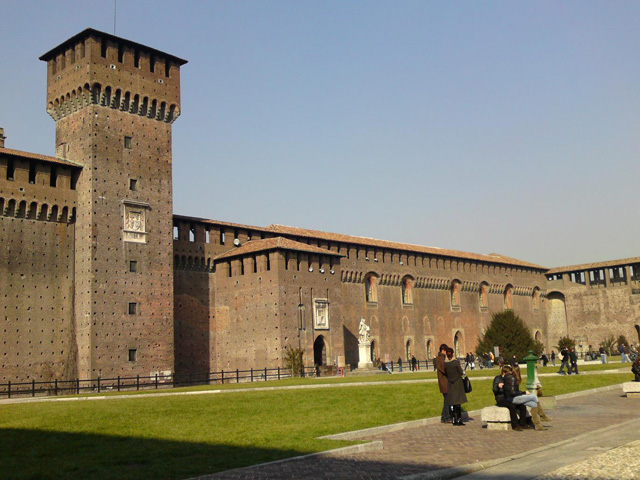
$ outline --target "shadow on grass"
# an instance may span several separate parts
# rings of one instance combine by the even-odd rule
[[[141,438],[17,429],[0,429],[0,479],[75,479],[85,478],[94,480],[111,479],[183,479],[194,476],[210,474],[219,471],[240,466],[265,462],[301,455],[305,453],[293,450],[284,450],[172,441]]]

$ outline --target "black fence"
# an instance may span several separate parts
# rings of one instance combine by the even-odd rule
[[[0,398],[9,398],[29,396],[34,397],[66,395],[97,394],[101,393],[172,388],[200,385],[220,385],[234,383],[246,383],[285,379],[292,377],[290,370],[278,367],[272,368],[241,370],[224,370],[203,374],[181,375],[160,373],[149,376],[124,377],[87,379],[39,381],[7,383],[0,384]],[[311,377],[319,374],[314,367],[305,367],[301,375]]]

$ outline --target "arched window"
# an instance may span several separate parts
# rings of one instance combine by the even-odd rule
[[[377,354],[377,342],[374,340],[371,341],[370,355],[370,359],[372,363],[376,361],[378,357]]]
[[[486,310],[488,307],[488,297],[489,287],[488,283],[484,282],[483,281],[480,285],[479,292],[479,305],[481,310]]]
[[[512,285],[507,285],[504,292],[504,308],[507,309],[511,309],[513,308],[512,297],[513,293],[513,289]]]
[[[455,280],[451,283],[450,290],[450,295],[451,305],[452,309],[460,310],[460,301],[461,281]]]
[[[402,281],[402,303],[406,305],[413,304],[412,279],[411,277],[404,277]]]
[[[431,359],[434,358],[433,351],[433,344],[432,340],[427,340],[426,351],[427,349],[427,359]]]
[[[406,343],[406,360],[409,361],[411,360],[412,354],[412,349],[411,340],[408,340]]]
[[[365,277],[365,284],[366,300],[367,302],[376,303],[378,302],[377,283],[378,278],[375,274],[371,273]]]
[[[532,298],[532,307],[535,311],[536,310],[540,308],[540,289],[536,286],[533,291]]]

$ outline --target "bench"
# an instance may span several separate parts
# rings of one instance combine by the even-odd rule
[[[487,424],[487,430],[511,430],[510,416],[509,409],[504,407],[492,406],[482,408],[481,415],[481,421]]]
[[[629,399],[630,396],[631,397],[640,397],[640,382],[627,382],[623,383],[623,391]]]

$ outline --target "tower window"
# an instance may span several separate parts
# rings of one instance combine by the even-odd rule
[[[155,64],[156,60],[155,56],[152,55],[150,59],[150,72],[153,73],[155,72]]]
[[[130,362],[134,362],[137,361],[137,349],[129,349],[128,354],[128,358]]]
[[[101,56],[102,58],[106,58],[107,54],[107,43],[105,39],[102,39],[101,44]]]
[[[8,159],[7,169],[6,172],[6,176],[7,180],[14,180],[15,167],[14,162],[12,159]]]
[[[134,66],[135,68],[139,68],[140,64],[140,52],[136,49],[134,52]]]
[[[31,184],[35,184],[36,182],[36,165],[34,161],[29,162],[29,183]]]
[[[56,187],[57,183],[57,169],[55,166],[51,166],[50,175],[50,186],[52,187]]]
[[[167,77],[167,79],[170,75],[170,62],[167,60],[165,64],[165,77]]]
[[[125,136],[124,139],[124,148],[127,149],[132,149],[132,137],[130,136]]]
[[[119,44],[118,47],[118,62],[122,63],[123,61],[123,48],[122,44]]]
[[[130,179],[129,182],[129,189],[132,191],[136,191],[137,189],[137,179]]]
[[[138,263],[139,262],[131,260],[133,261],[129,261],[129,272],[133,273],[137,273],[138,269]]]
[[[136,315],[138,310],[138,304],[135,302],[129,302],[128,305],[128,313],[131,315]]]

